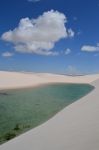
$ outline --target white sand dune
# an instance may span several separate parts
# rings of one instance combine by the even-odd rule
[[[10,89],[26,87],[31,87],[36,86],[41,84],[52,83],[61,83],[59,82],[68,83],[89,83],[99,78],[99,75],[94,75],[78,76],[73,76],[75,77],[69,76],[61,75],[45,73],[29,73],[13,72],[8,72],[0,71],[0,87],[1,91],[3,89]]]
[[[43,124],[16,138],[0,146],[0,150],[99,150],[99,98],[99,75],[93,75],[77,77],[68,77],[59,75],[45,74],[33,74],[29,75],[20,73],[14,73],[0,72],[0,89],[9,88],[16,88],[25,86],[35,86],[42,83],[61,82],[85,83],[89,83],[95,86],[95,88],[91,93],[70,105],[63,110],[57,114],[51,119]],[[6,76],[6,80],[4,82],[4,80]],[[11,85],[6,85],[9,84]]]

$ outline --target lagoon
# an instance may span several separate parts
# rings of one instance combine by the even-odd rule
[[[43,123],[52,117],[57,113],[70,104],[84,96],[90,92],[94,89],[94,87],[88,84],[65,84],[61,83],[63,84],[55,84],[45,85],[33,88],[23,89],[12,90],[2,91],[0,93],[0,143],[2,143],[15,137]]]

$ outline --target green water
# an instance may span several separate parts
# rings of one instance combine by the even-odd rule
[[[85,95],[91,91],[94,87],[90,85],[86,84],[55,84],[53,85],[45,85],[45,86],[28,89],[15,90],[3,91],[0,92],[0,142],[2,143],[26,131],[37,126],[46,121],[53,116],[58,112],[68,105],[72,103]]]

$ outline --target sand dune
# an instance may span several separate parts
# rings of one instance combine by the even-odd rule
[[[99,75],[93,75],[77,77],[70,77],[58,75],[48,74],[26,74],[18,73],[0,72],[0,89],[27,86],[35,86],[42,83],[61,82],[85,83],[89,83],[95,86],[95,88],[91,93],[70,105],[60,112],[55,116],[51,119],[40,126],[16,138],[12,140],[7,143],[0,146],[0,150],[53,150],[99,150],[99,99],[98,101],[99,95]]]
[[[67,83],[90,83],[95,80],[99,78],[99,75],[94,75],[78,76],[74,76],[74,77],[62,75],[53,74],[43,73],[32,73],[12,72],[8,72],[0,71],[0,89],[11,89],[15,88],[30,87],[36,86],[41,84],[52,83],[61,83],[59,82]]]

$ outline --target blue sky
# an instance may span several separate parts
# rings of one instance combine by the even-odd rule
[[[9,70],[26,71],[41,72],[64,73],[70,72],[83,73],[99,73],[99,0],[74,0],[19,0],[8,0],[5,2],[4,0],[0,0],[0,60],[0,70]]]

